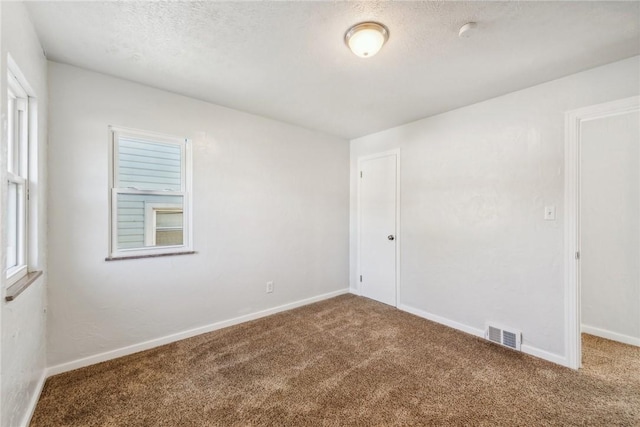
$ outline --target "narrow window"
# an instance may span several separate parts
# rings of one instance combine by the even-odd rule
[[[7,285],[11,285],[26,275],[28,271],[27,252],[28,254],[27,241],[28,218],[27,213],[29,175],[28,170],[29,116],[28,112],[29,98],[25,90],[12,73],[8,71],[7,162],[7,182],[6,225],[7,229],[6,268]]]
[[[146,132],[112,128],[112,145],[111,244],[110,258],[120,258],[134,256],[169,254],[191,251],[189,215],[190,199],[190,180],[189,141],[184,138],[170,137]]]

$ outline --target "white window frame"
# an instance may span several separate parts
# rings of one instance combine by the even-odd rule
[[[178,211],[183,211],[183,227],[184,225],[184,209],[179,205],[167,203],[145,203],[145,225],[144,238],[146,246],[156,246],[157,217],[157,212]],[[184,228],[183,231],[183,242],[184,240]]]
[[[7,136],[7,145],[11,145],[14,159],[7,158],[7,189],[9,184],[16,184],[18,188],[18,210],[17,231],[17,265],[6,269],[7,286],[10,286],[27,275],[29,262],[28,261],[28,230],[29,226],[28,219],[29,208],[28,204],[29,194],[29,161],[30,123],[31,119],[29,110],[30,98],[25,88],[20,83],[15,73],[8,67],[7,73],[8,79],[8,99],[13,97],[15,104],[15,111],[8,111],[8,121],[13,122],[8,125],[12,127],[11,141]],[[21,111],[22,121],[18,119],[17,111]],[[15,141],[16,136],[20,139]],[[9,147],[6,153],[9,154]]]
[[[192,213],[191,200],[192,166],[191,141],[187,138],[140,130],[120,127],[110,126],[109,131],[110,135],[109,152],[110,165],[109,169],[110,197],[109,216],[110,236],[109,255],[106,259],[123,259],[131,257],[138,257],[177,254],[193,251],[192,242]],[[117,249],[118,233],[117,200],[119,194],[139,194],[148,195],[183,196],[183,245],[161,246],[163,247],[147,246],[139,248]],[[118,166],[118,142],[121,137],[141,138],[149,141],[164,144],[181,146],[181,191],[155,190],[150,190],[134,188],[123,188],[119,187]],[[153,230],[155,221],[149,225],[146,206],[161,205],[160,203],[145,203],[145,235],[144,244],[148,245],[149,226]],[[176,209],[176,204],[170,204],[172,208]],[[150,216],[155,219],[153,212]]]

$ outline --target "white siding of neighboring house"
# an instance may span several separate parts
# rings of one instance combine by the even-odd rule
[[[180,146],[173,144],[164,144],[131,137],[120,137],[118,144],[118,188],[133,188],[143,190],[160,190],[181,191],[181,173],[182,155]],[[139,248],[145,246],[145,204],[149,203],[158,204],[170,204],[183,206],[183,197],[173,195],[157,195],[119,194],[117,202],[118,220],[118,249]]]

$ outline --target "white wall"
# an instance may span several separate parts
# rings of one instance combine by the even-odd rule
[[[565,364],[564,355],[563,210],[564,114],[567,110],[639,94],[639,57],[634,57],[419,121],[353,140],[351,144],[351,288],[357,291],[356,204],[357,157],[394,148],[401,148],[401,222],[400,226],[401,270],[400,304],[405,308],[456,326],[472,333],[482,334],[487,321],[494,321],[523,331],[523,350]],[[557,221],[543,221],[543,210],[549,204],[557,207]]]
[[[32,183],[30,203],[32,224],[30,241],[38,243],[36,252],[31,254],[32,266],[44,270],[45,274],[12,302],[5,302],[6,288],[4,275],[0,275],[2,286],[1,300],[2,310],[2,339],[1,388],[2,400],[0,425],[5,426],[19,426],[29,418],[42,385],[46,356],[46,327],[45,323],[46,293],[46,180],[47,102],[47,63],[24,4],[17,2],[2,2],[1,31],[2,57],[1,85],[2,137],[2,182],[6,184],[6,128],[7,106],[6,79],[7,53],[12,56],[33,90],[37,99],[39,159],[37,171],[34,175],[36,182]],[[5,221],[2,217],[2,251],[6,246],[6,237]],[[2,206],[5,205],[6,185],[2,185]],[[3,253],[1,271],[5,271],[5,254]]]
[[[582,327],[584,332],[640,346],[640,114],[636,111],[582,122],[580,135],[581,175],[580,221],[581,225],[580,265]]]
[[[48,363],[53,366],[201,326],[335,291],[348,288],[349,144],[345,140],[65,65],[50,62],[50,184],[49,241],[50,245],[49,336]],[[108,124],[189,137],[194,143],[193,218],[195,255],[104,262],[108,252]],[[275,292],[266,295],[265,287],[268,280],[275,281]]]

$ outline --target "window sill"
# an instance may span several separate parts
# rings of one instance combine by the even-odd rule
[[[35,272],[30,272],[24,277],[19,280],[7,288],[5,299],[8,302],[15,300],[18,296],[39,278],[43,273],[42,271],[33,271]]]
[[[196,254],[196,251],[185,251],[183,252],[176,252],[157,254],[141,255],[121,256],[113,257],[109,257],[105,258],[105,261],[113,261],[128,260],[137,259],[152,258],[169,256],[186,255]]]

